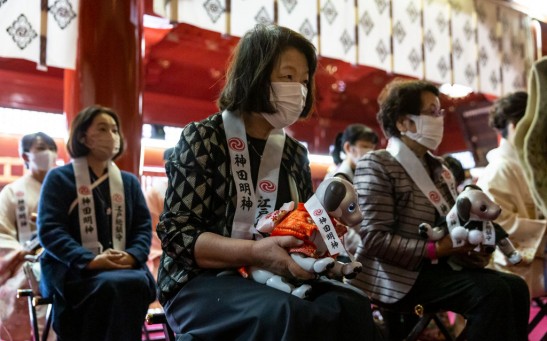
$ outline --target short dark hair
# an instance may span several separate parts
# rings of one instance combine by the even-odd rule
[[[89,154],[90,150],[82,141],[82,139],[96,116],[100,114],[107,114],[113,118],[116,124],[120,138],[120,147],[118,153],[113,156],[113,160],[120,156],[123,153],[125,145],[119,117],[112,109],[98,105],[94,105],[85,108],[77,114],[71,124],[69,138],[67,142],[67,150],[72,158],[82,157]]]
[[[42,132],[37,132],[25,135],[24,135],[20,141],[19,146],[19,154],[22,155],[26,152],[29,152],[33,144],[37,139],[39,137],[50,147],[54,149],[54,152],[58,150],[57,146],[54,140],[48,135]]]
[[[421,94],[424,92],[430,92],[439,97],[439,90],[435,85],[427,81],[415,80],[406,80],[396,79],[386,85],[379,97],[380,110],[377,115],[377,119],[384,133],[388,138],[393,136],[398,137],[400,133],[396,126],[397,120],[402,116],[410,114],[413,115],[420,115],[421,105],[422,107]]]
[[[497,100],[489,112],[489,124],[492,128],[496,129],[501,133],[502,137],[507,138],[508,131],[507,128],[509,123],[516,125],[521,120],[525,113],[528,98],[528,94],[523,91],[519,91],[507,95]]]
[[[443,161],[453,175],[457,186],[458,186],[463,183],[466,179],[466,177],[465,170],[462,163],[456,158],[449,154],[442,155]]]
[[[339,165],[342,161],[340,154],[343,150],[343,146],[347,141],[350,145],[354,145],[358,141],[367,141],[373,143],[374,145],[378,144],[379,138],[375,131],[369,127],[363,124],[349,124],[344,131],[337,134],[335,141],[334,147],[331,155],[335,164]]]
[[[314,101],[314,76],[317,65],[317,57],[315,48],[312,43],[300,34],[290,29],[281,26],[260,24],[245,34],[239,42],[232,56],[226,75],[226,83],[217,102],[219,109],[224,110],[248,112],[275,113],[276,111],[270,101],[271,75],[274,67],[280,56],[286,49],[291,47],[295,48],[303,54],[307,60],[309,73],[308,92],[301,117],[306,117],[312,112]]]
[[[168,161],[175,148],[173,147],[172,147],[165,149],[163,155],[163,159],[164,161]]]

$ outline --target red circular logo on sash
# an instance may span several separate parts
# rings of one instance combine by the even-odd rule
[[[118,203],[121,203],[123,200],[123,198],[121,194],[114,194],[113,196],[113,200]]]
[[[88,187],[86,186],[81,186],[78,191],[81,195],[89,195],[90,193],[90,191]]]
[[[432,191],[429,193],[429,197],[432,202],[436,203],[440,202],[440,197],[437,192]]]
[[[323,212],[323,210],[321,209],[317,209],[313,211],[313,214],[316,216],[320,216]]]
[[[245,144],[240,138],[234,137],[235,138],[230,138],[228,141],[228,146],[229,148],[237,151],[241,151],[244,150],[245,146]]]
[[[276,189],[276,185],[272,182],[268,180],[264,180],[259,183],[259,187],[262,191],[270,193],[275,191]]]

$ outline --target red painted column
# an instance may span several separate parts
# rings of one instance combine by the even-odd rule
[[[112,108],[120,117],[126,144],[126,151],[116,162],[119,168],[140,175],[142,120],[143,67],[142,56],[143,19],[144,6],[142,0],[104,1],[80,0],[78,52],[75,70],[66,70],[64,76],[64,110],[69,124],[78,112],[89,105],[97,104]]]

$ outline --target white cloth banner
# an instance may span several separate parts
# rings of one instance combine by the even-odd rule
[[[274,23],[274,2],[271,0],[231,0],[231,17],[230,24],[231,22],[230,35],[242,37],[243,35],[258,24],[269,24]]]
[[[380,0],[376,1],[364,0],[358,0],[358,63],[391,72],[392,68],[391,31],[391,26],[390,5],[389,0]]]
[[[521,90],[526,90],[527,81],[526,80],[527,73],[530,65],[527,57],[527,45],[530,41],[527,36],[527,30],[529,33],[529,24],[526,17],[519,13],[510,9],[504,7],[500,7],[500,20],[504,37],[502,40],[502,93],[506,94]]]
[[[477,32],[479,51],[478,50],[479,70],[479,92],[498,96],[502,96],[501,71],[501,55],[497,25],[498,21],[498,6],[487,2],[477,2],[476,12],[478,17]]]
[[[423,40],[421,20],[421,2],[413,0],[397,0],[392,2],[393,24],[393,66],[393,72],[398,74],[411,76],[421,79],[424,77],[424,68],[422,52],[422,46]]]
[[[452,83],[450,48],[449,15],[450,8],[448,0],[438,0],[434,1],[429,1],[423,9],[424,19],[424,49],[425,71],[425,78],[430,81],[438,83]]]
[[[226,14],[226,0],[202,0],[198,1],[192,0],[178,0],[177,12],[179,22],[187,23],[193,25],[209,30],[219,32],[225,34],[227,33]],[[169,10],[170,4],[168,3],[166,7],[167,12],[169,16]]]
[[[452,39],[453,73],[453,83],[466,86],[476,90],[478,87],[477,62],[476,26],[476,17],[473,0],[459,0],[452,3],[451,17]]]
[[[353,64],[357,64],[356,51],[355,22],[356,13],[353,0],[320,0],[320,25],[321,29],[320,38],[320,53],[322,56],[339,59]]]
[[[71,69],[75,69],[77,47],[79,0],[48,0],[48,6],[47,23],[42,23],[41,6],[41,0],[9,1],[0,1],[0,18],[2,18],[0,30],[0,56],[8,58],[18,58],[40,63],[41,59],[41,48],[45,48],[45,54],[42,58],[45,65],[55,67]],[[45,46],[41,47],[42,24],[46,27],[46,32],[42,33],[46,35]]]
[[[23,59],[38,63],[40,59],[40,44],[41,4],[41,0],[9,1],[0,1],[0,57]]]
[[[79,0],[48,0],[47,38],[47,44],[46,65],[56,67],[70,69],[75,69],[77,50],[78,26]]]
[[[318,48],[318,44],[319,40],[317,22],[318,9],[316,0],[280,0],[278,3],[278,25],[290,28],[298,32],[304,36]]]

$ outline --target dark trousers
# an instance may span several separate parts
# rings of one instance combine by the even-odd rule
[[[189,281],[174,297],[167,301],[164,307],[169,324],[179,336],[178,340],[273,340],[378,340],[376,327],[372,318],[370,302],[365,294],[358,290],[339,282],[323,279],[311,282],[312,290],[309,298],[303,299],[242,277],[238,275],[217,276],[211,271]]]
[[[459,271],[452,270],[448,264],[442,262],[436,265],[425,264],[412,289],[402,300],[395,304],[385,306],[390,310],[414,311],[414,306],[419,303],[428,311],[444,310],[462,314],[467,320],[467,340],[472,341],[494,340],[499,341],[527,341],[527,326],[529,317],[530,305],[529,291],[526,283],[521,277],[488,269],[463,269]],[[388,329],[405,328],[397,325],[401,317],[388,315]]]
[[[59,340],[100,341],[133,341],[141,340],[142,327],[149,304],[154,300],[155,292],[155,285],[151,273],[146,269],[135,269],[131,270],[116,270],[95,272],[89,272],[81,278],[66,282],[64,290],[64,302],[54,303],[54,317],[53,326]]]

